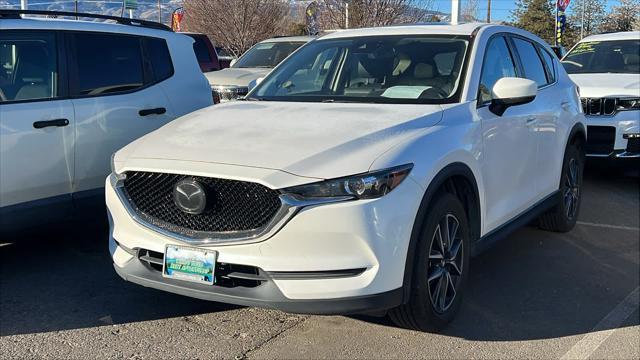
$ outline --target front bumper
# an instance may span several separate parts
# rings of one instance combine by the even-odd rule
[[[251,267],[258,279],[259,285],[236,285],[233,280],[229,286],[215,285],[211,286],[164,278],[159,270],[141,259],[141,254],[148,251],[162,255],[167,244],[188,245],[174,237],[157,232],[136,222],[127,211],[108,179],[106,185],[106,199],[110,217],[110,249],[116,271],[126,280],[145,286],[197,298],[241,305],[266,307],[299,313],[334,314],[372,311],[390,308],[401,303],[405,263],[411,230],[421,200],[422,188],[409,177],[390,194],[378,199],[343,202],[303,208],[280,230],[264,241],[198,245],[218,252],[218,262],[224,266]]]
[[[587,149],[586,156],[593,157],[618,159],[633,158],[640,158],[640,151],[638,151],[638,143],[640,139],[628,139],[630,134],[640,134],[640,111],[621,111],[611,116],[586,116],[587,130]]]

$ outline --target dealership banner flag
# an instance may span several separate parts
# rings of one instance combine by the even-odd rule
[[[317,19],[319,8],[318,10],[318,5],[316,1],[312,1],[308,6],[305,11],[306,17],[306,23],[309,36],[310,35],[317,35],[319,32],[319,28]]]
[[[557,0],[556,7],[556,23],[555,27],[556,33],[556,45],[562,45],[562,38],[566,25],[566,17],[565,12],[568,6],[569,6],[570,0]]]
[[[181,23],[184,17],[184,13],[185,13],[183,8],[178,8],[173,12],[172,19],[172,30],[176,32],[180,32],[181,30]]]

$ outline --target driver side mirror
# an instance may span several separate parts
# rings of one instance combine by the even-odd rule
[[[264,78],[265,77],[261,77],[259,78],[258,78],[249,82],[248,86],[248,90],[250,91],[254,88],[259,84],[261,83]]]
[[[506,77],[498,80],[493,87],[492,92],[492,100],[488,110],[501,117],[509,107],[529,103],[535,99],[538,90],[536,82],[525,78]]]

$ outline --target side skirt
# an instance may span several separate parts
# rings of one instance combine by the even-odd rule
[[[493,246],[499,241],[503,239],[517,229],[526,225],[557,205],[560,200],[560,194],[559,190],[551,194],[534,205],[498,228],[493,230],[478,240],[473,248],[472,256],[476,256],[480,254]]]

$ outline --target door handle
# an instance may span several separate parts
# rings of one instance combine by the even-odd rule
[[[161,115],[166,113],[166,109],[163,107],[157,107],[159,108],[144,109],[139,111],[139,115],[143,117],[145,116],[152,115]]]
[[[530,126],[531,125],[535,124],[537,122],[537,118],[533,116],[526,118],[526,125]]]
[[[563,101],[561,102],[561,106],[564,110],[568,110],[570,107],[570,102],[568,101]]]
[[[32,124],[35,129],[39,129],[49,127],[63,127],[69,125],[69,120],[67,119],[53,119],[55,120],[41,121],[37,121]]]

